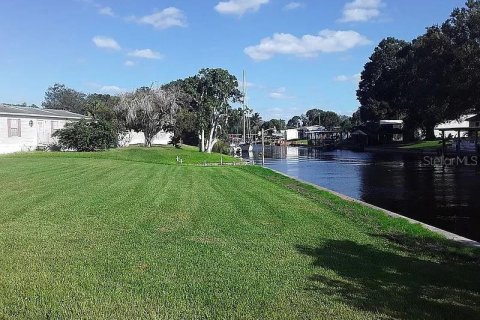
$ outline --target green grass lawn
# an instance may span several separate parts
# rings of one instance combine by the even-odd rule
[[[184,145],[180,148],[176,148],[172,146],[158,146],[150,148],[146,148],[138,146],[129,147],[129,148],[112,149],[102,152],[95,152],[91,153],[81,152],[34,152],[21,154],[21,158],[60,158],[64,159],[69,158],[81,158],[98,159],[117,160],[137,162],[161,164],[168,164],[170,165],[177,164],[177,156],[183,160],[181,164],[192,165],[215,164],[220,164],[222,160],[225,163],[239,163],[242,161],[233,157],[215,153],[210,154],[198,152],[198,148],[192,146]]]
[[[32,153],[0,157],[0,319],[135,319],[139,318],[178,319],[198,318],[240,319],[480,319],[480,255],[478,251],[457,245],[402,219],[394,219],[372,209],[344,201],[333,195],[258,167],[248,166],[209,167],[172,165],[178,152],[192,164],[217,159],[220,155],[204,155],[188,148],[180,151],[170,148],[132,148],[91,154],[62,153]]]
[[[291,144],[298,145],[308,145],[308,140],[306,139],[300,139],[296,140],[292,140],[291,143]]]
[[[427,141],[421,141],[414,143],[403,145],[399,148],[404,149],[423,150],[433,150],[442,148],[442,142],[439,140],[429,140]]]

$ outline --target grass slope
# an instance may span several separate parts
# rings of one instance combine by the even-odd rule
[[[425,141],[422,141],[404,145],[403,145],[399,148],[403,149],[422,150],[432,150],[441,149],[442,147],[442,142],[438,140],[429,140]]]
[[[0,204],[0,318],[10,319],[51,318],[56,319],[73,318],[118,319],[141,318],[175,319],[196,318],[288,319],[301,318],[373,319],[400,318],[478,319],[480,315],[480,272],[478,251],[458,246],[416,226],[353,203],[258,167],[203,167],[156,164],[160,153],[176,153],[167,148],[149,150],[134,148],[94,154],[24,154],[0,158]],[[184,150],[186,158],[202,163],[207,156],[191,150]]]
[[[182,164],[191,165],[200,165],[205,163],[210,164],[218,164],[223,160],[224,163],[237,163],[242,160],[233,157],[215,153],[208,154],[199,152],[197,147],[184,145],[180,148],[176,148],[172,146],[157,146],[150,148],[139,147],[135,146],[127,148],[113,149],[102,152],[87,153],[83,152],[39,152],[23,153],[3,156],[10,158],[10,157],[33,158],[63,158],[61,159],[74,158],[103,159],[129,161],[135,162],[177,165],[177,156],[183,160]]]

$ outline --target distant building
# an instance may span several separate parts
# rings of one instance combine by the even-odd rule
[[[374,145],[389,144],[395,142],[399,142],[403,141],[403,127],[404,125],[403,120],[394,119],[390,120],[386,119],[387,120],[373,121],[368,121],[361,125],[352,128],[352,135],[354,138],[353,140],[366,146],[369,145]]]
[[[289,129],[283,130],[283,137],[286,141],[297,140],[299,139],[299,130],[295,128],[296,129]]]
[[[5,104],[0,104],[0,154],[12,153],[23,151],[31,151],[41,147],[47,146],[55,142],[51,135],[56,131],[64,127],[66,123],[77,121],[86,117],[82,115],[62,110],[46,109],[41,109]]]
[[[138,145],[145,145],[145,137],[143,132],[130,131],[121,139],[120,144],[121,146]],[[170,143],[174,133],[161,131],[152,139],[152,145],[166,145]]]
[[[469,124],[468,126],[472,128],[480,128],[480,114],[472,116],[467,119],[465,120],[467,120]]]
[[[458,120],[455,120],[447,121],[436,126],[434,133],[437,138],[441,138],[442,134],[440,130],[437,129],[449,129],[465,127],[469,127],[472,125],[470,124],[475,124],[475,121],[470,122],[470,118],[471,119],[475,118],[475,115],[471,114],[460,117]]]
[[[404,124],[403,120],[379,120],[379,126],[380,124],[378,135],[379,133],[379,141],[383,143],[398,142],[403,141],[403,124]]]
[[[325,127],[317,125],[313,126],[306,126],[298,128],[298,139],[307,139],[308,133],[311,132],[325,130]]]

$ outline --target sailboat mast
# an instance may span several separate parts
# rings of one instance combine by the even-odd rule
[[[245,71],[243,70],[243,110],[243,143],[246,143],[246,88],[245,75]]]

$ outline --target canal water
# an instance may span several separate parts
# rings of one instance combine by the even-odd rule
[[[442,163],[440,158],[428,158],[424,156],[414,155],[356,152],[344,150],[326,151],[305,147],[279,147],[267,146],[265,152],[266,166],[289,175],[315,184],[437,227],[475,240],[480,241],[480,158],[477,165],[471,158],[468,162],[461,161]],[[256,146],[253,153],[243,154],[245,158],[260,160],[260,146]]]

